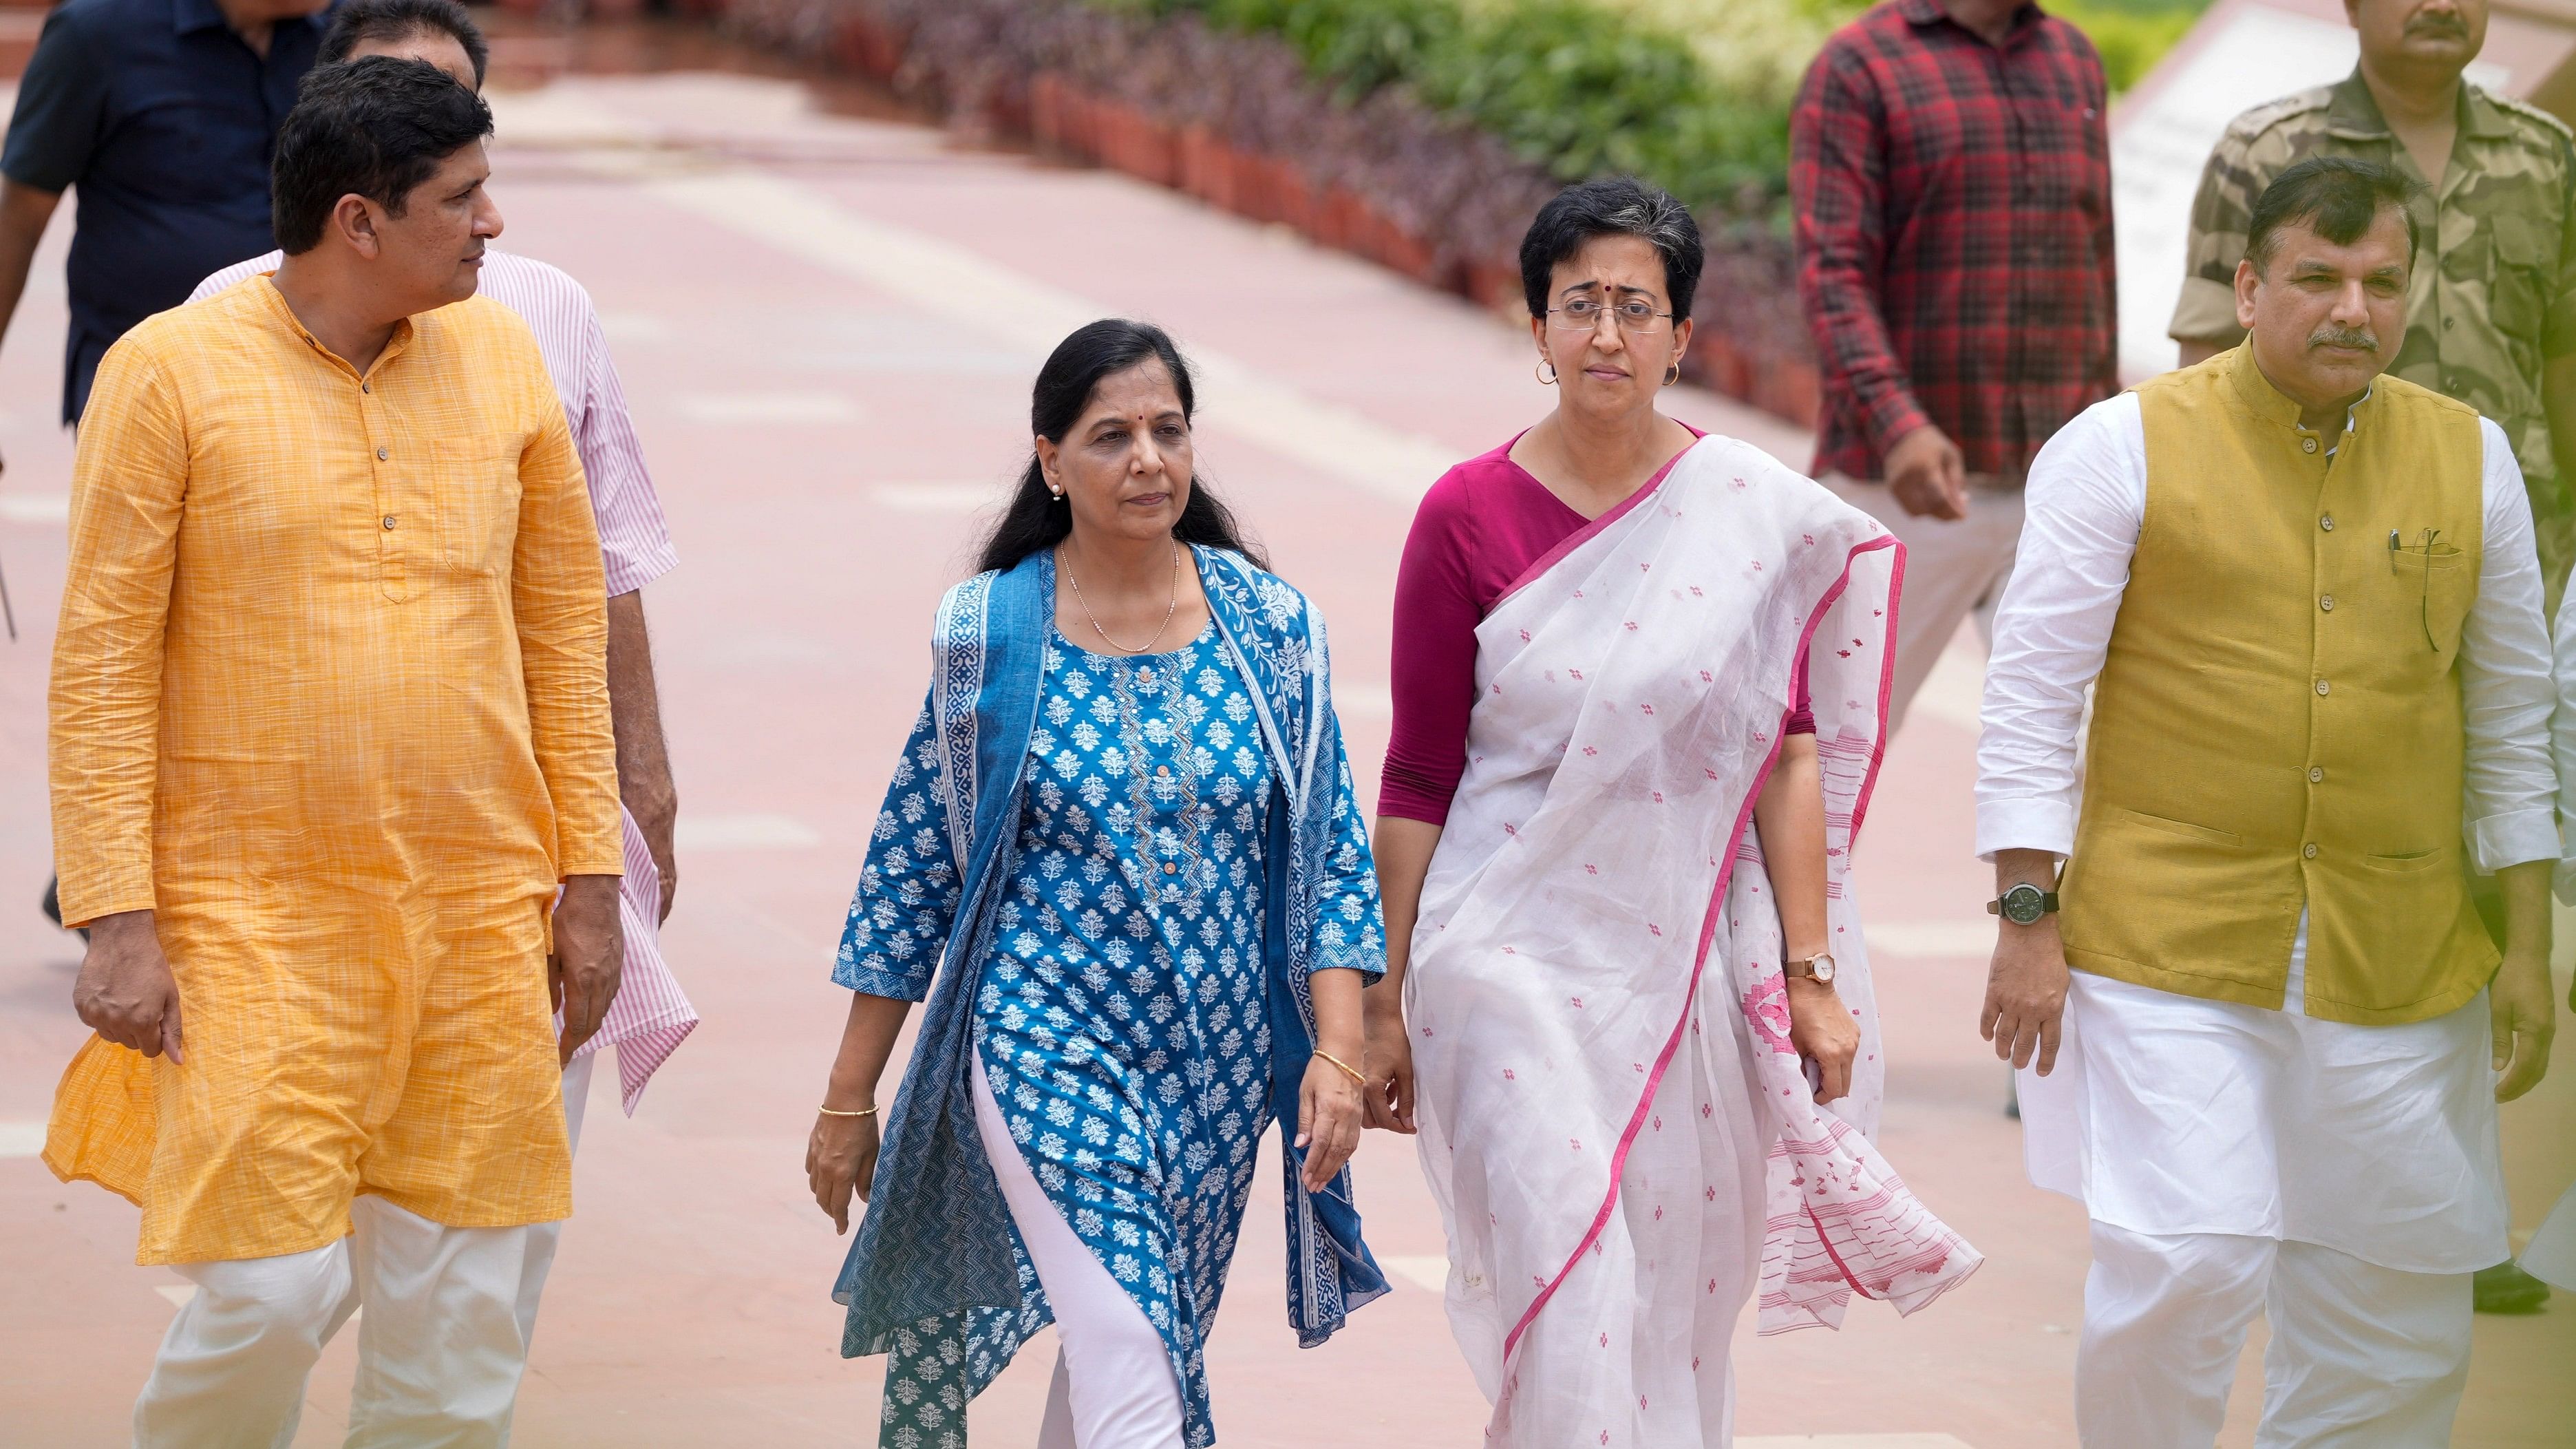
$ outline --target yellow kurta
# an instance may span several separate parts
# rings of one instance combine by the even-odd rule
[[[59,1087],[45,1157],[60,1177],[96,1180],[141,1206],[140,1263],[267,1257],[322,1247],[348,1233],[352,1195],[368,1191],[449,1227],[512,1226],[569,1215],[569,1169],[544,961],[551,899],[561,876],[621,873],[620,822],[604,664],[605,604],[595,525],[566,421],[533,339],[515,315],[480,298],[411,319],[364,377],[313,341],[265,276],[140,324],[107,354],[83,420],[72,494],[69,568],[53,667],[50,734],[54,832],[65,920],[151,908],[182,997],[184,1065],[91,1039]]]

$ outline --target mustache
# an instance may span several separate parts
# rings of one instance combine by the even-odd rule
[[[2411,35],[2435,35],[2465,37],[2468,30],[2464,20],[2456,15],[2446,14],[2431,14],[2420,16],[2408,22],[2404,33]]]
[[[2380,350],[2379,338],[2369,328],[2351,329],[2328,325],[2314,331],[2308,340],[2309,348],[2332,347],[2358,349],[2376,353]]]

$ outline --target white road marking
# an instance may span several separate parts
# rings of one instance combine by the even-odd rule
[[[1392,719],[1392,691],[1384,686],[1356,685],[1343,685],[1336,683],[1333,692],[1333,700],[1337,714],[1349,717],[1368,719]]]
[[[693,816],[683,812],[676,824],[675,843],[678,849],[692,851],[803,848],[822,844],[822,835],[800,822],[783,814],[757,812]]]
[[[1962,920],[1865,922],[1865,939],[1871,952],[1908,957],[1988,957],[1994,949],[1997,929],[1993,920]]]
[[[1946,1433],[1863,1433],[1772,1436],[1739,1436],[1733,1441],[1738,1449],[1972,1449],[1966,1442]]]
[[[16,522],[37,523],[63,523],[69,519],[69,494],[65,494],[0,493],[0,519]]]
[[[1406,1282],[1435,1294],[1445,1293],[1449,1265],[1444,1255],[1414,1256],[1380,1255],[1377,1260],[1383,1269]]]
[[[974,254],[957,243],[851,212],[815,187],[772,174],[726,166],[703,155],[656,154],[646,147],[658,139],[649,128],[558,85],[539,92],[494,94],[502,131],[513,144],[586,151],[577,161],[595,172],[631,180],[648,194],[783,253],[900,297],[955,296],[976,299],[978,329],[1026,354],[1031,371],[1072,330],[1118,311]],[[1461,449],[1305,395],[1228,354],[1193,345],[1188,351],[1201,376],[1198,397],[1206,422],[1319,472],[1402,502],[1412,503],[1463,454]]]
[[[972,513],[990,506],[999,506],[1009,495],[1000,484],[993,482],[916,482],[885,483],[872,486],[871,493],[879,503],[900,512],[944,514]]]
[[[46,1124],[40,1121],[30,1122],[0,1122],[0,1159],[33,1158],[41,1154],[46,1135]]]
[[[699,394],[682,396],[678,401],[679,412],[694,422],[730,425],[738,424],[827,423],[851,421],[860,417],[857,405],[847,398],[825,393],[766,392],[738,394]]]

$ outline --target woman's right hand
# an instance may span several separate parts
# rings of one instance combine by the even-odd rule
[[[1399,1000],[1380,1007],[1372,998],[1366,1006],[1364,1020],[1368,1084],[1363,1093],[1367,1127],[1409,1134],[1415,1133],[1415,1084],[1408,1032]],[[1369,992],[1371,998],[1385,988],[1382,984]]]
[[[820,1208],[835,1221],[836,1235],[847,1232],[852,1195],[864,1204],[869,1193],[880,1144],[877,1116],[851,1117],[818,1113],[809,1142],[807,1165],[811,1189]]]

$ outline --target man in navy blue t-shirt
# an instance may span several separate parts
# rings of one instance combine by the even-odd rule
[[[67,0],[50,15],[22,80],[0,163],[0,336],[16,309],[34,250],[64,190],[77,185],[80,200],[67,271],[70,314],[62,417],[76,424],[99,361],[112,343],[142,318],[183,303],[199,279],[234,261],[272,249],[270,159],[274,137],[319,49],[330,0]]]

